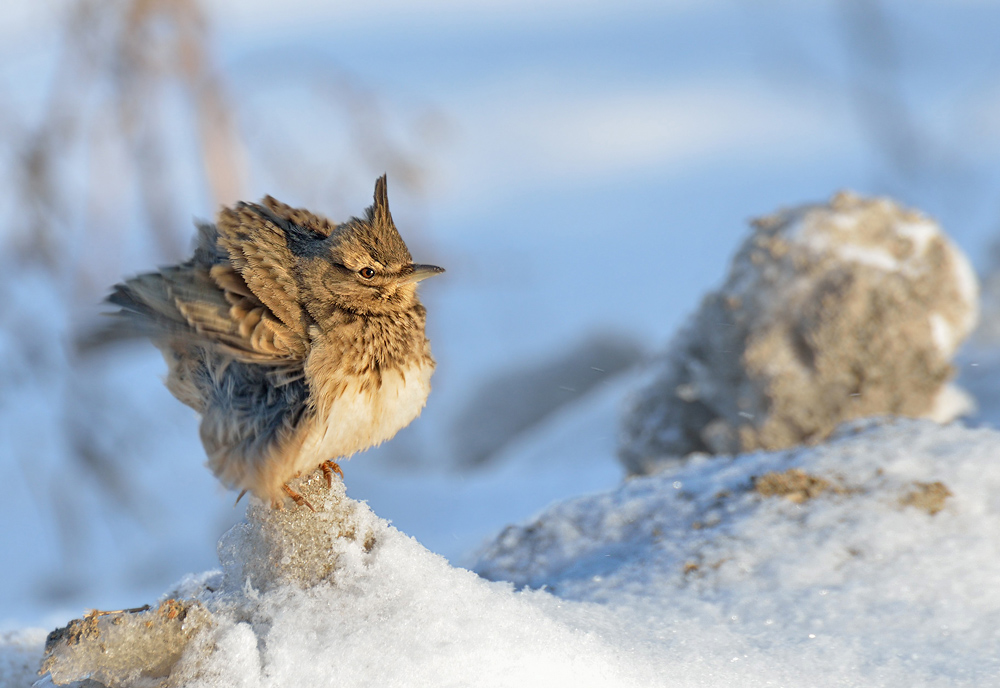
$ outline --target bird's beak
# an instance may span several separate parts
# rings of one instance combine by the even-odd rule
[[[412,272],[404,278],[404,282],[415,283],[446,271],[442,268],[434,265],[414,264],[412,267]]]

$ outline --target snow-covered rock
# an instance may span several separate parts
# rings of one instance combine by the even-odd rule
[[[1000,591],[995,584],[1000,577],[1000,432],[904,419],[846,426],[824,445],[727,457],[695,456],[681,467],[627,481],[617,490],[559,503],[530,522],[505,530],[483,553],[476,570],[488,578],[551,591],[562,599],[600,604],[639,625],[669,653],[678,654],[685,638],[695,638],[703,658],[730,651],[732,661],[781,667],[792,685],[983,685],[1000,677]]]
[[[639,394],[626,418],[620,455],[630,474],[650,473],[695,451],[719,454],[786,447],[823,440],[844,420],[877,415],[898,415],[948,421],[972,406],[967,397],[949,382],[953,374],[952,355],[977,322],[978,284],[969,262],[932,220],[883,198],[867,199],[841,192],[828,204],[797,207],[754,221],[755,231],[738,251],[723,288],[707,295],[688,326],[673,343],[657,380]]]

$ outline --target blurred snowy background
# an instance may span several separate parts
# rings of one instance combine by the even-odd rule
[[[614,456],[620,401],[642,375],[634,364],[664,345],[705,291],[719,284],[751,217],[850,188],[865,194],[888,194],[935,217],[988,278],[1000,222],[1000,4],[977,0],[683,1],[632,2],[375,0],[350,6],[315,1],[149,0],[53,0],[8,6],[0,23],[0,486],[0,629],[61,623],[86,607],[122,608],[149,602],[182,574],[216,567],[215,542],[243,513],[203,466],[195,416],[162,388],[160,355],[145,342],[109,345],[93,340],[101,298],[120,277],[184,256],[197,218],[211,218],[220,204],[269,194],[342,220],[368,206],[375,176],[387,171],[394,216],[416,259],[446,266],[447,275],[422,287],[438,370],[425,414],[387,445],[344,464],[348,493],[456,565],[469,565],[483,540],[559,499],[616,486],[624,475]],[[981,403],[980,421],[1000,420],[991,347],[1000,329],[989,302],[1000,285],[985,280],[986,317],[977,349],[963,358],[963,381]]]

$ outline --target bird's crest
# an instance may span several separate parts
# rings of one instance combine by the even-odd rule
[[[374,195],[374,203],[366,211],[367,218],[370,224],[386,227],[394,227],[393,222],[389,208],[387,194],[387,175],[384,174],[376,180]]]
[[[387,178],[385,174],[376,180],[373,205],[367,208],[364,221],[356,218],[349,222],[338,227],[338,231],[343,232],[343,242],[346,248],[355,242],[373,258],[385,266],[410,264],[412,260],[410,253],[394,224],[389,208],[387,193]]]

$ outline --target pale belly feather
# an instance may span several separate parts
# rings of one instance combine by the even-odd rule
[[[425,404],[430,391],[430,378],[434,368],[432,364],[416,364],[404,370],[387,371],[383,374],[382,383],[378,389],[362,390],[360,383],[350,382],[330,406],[325,418],[318,418],[303,443],[294,463],[294,472],[310,472],[324,461],[345,458],[389,439],[418,416]]]

